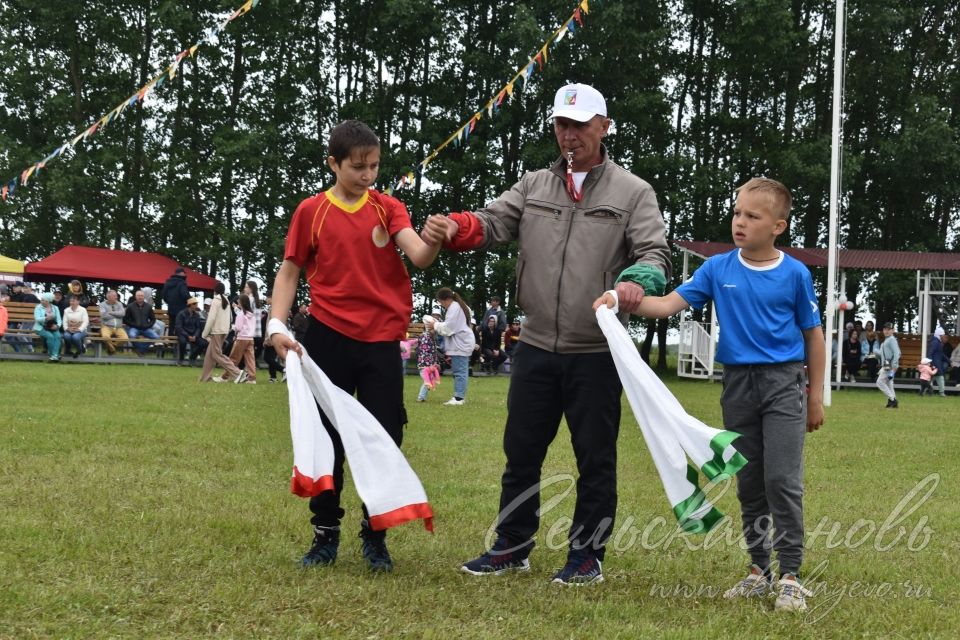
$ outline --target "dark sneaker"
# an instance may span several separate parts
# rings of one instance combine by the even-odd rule
[[[303,557],[300,562],[302,567],[327,566],[334,564],[336,559],[339,545],[340,534],[339,527],[325,527],[315,526],[313,543],[310,549]]]
[[[590,549],[581,549],[577,550],[571,549],[569,553],[566,565],[552,578],[552,582],[569,586],[582,586],[602,582],[604,578],[602,574],[601,562]]]
[[[362,540],[361,551],[364,559],[367,561],[370,571],[379,573],[392,571],[393,567],[393,563],[386,544],[386,531],[375,531],[370,529],[366,521],[362,521],[361,526],[361,530],[359,536]]]
[[[528,557],[530,550],[530,545],[514,545],[504,537],[498,537],[492,548],[477,558],[467,562],[461,566],[461,571],[477,576],[492,575],[500,575],[512,571],[529,571],[530,567]]]

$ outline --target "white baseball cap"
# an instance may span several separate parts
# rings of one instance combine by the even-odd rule
[[[552,112],[548,119],[559,117],[568,118],[580,122],[587,122],[597,115],[607,117],[606,101],[601,93],[589,85],[575,83],[563,86],[556,93]]]

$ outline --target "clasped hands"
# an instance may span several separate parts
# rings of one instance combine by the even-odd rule
[[[436,245],[452,241],[455,237],[459,229],[459,225],[447,216],[442,214],[435,214],[428,217],[420,233],[421,238],[427,245]]]

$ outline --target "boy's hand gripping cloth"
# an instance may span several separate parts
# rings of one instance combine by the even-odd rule
[[[601,305],[596,312],[598,323],[608,342],[621,381],[678,522],[685,531],[693,533],[708,532],[724,517],[706,498],[699,486],[697,467],[711,481],[720,481],[731,477],[748,462],[731,444],[740,435],[733,432],[711,428],[689,415],[664,384],[641,358],[632,340],[616,316],[618,309]],[[696,467],[687,462],[688,455]]]
[[[355,398],[335,385],[305,353],[301,358],[291,350],[286,359],[294,465],[291,489],[297,495],[308,497],[333,489],[332,473],[334,456],[332,443],[321,421],[318,404],[339,434],[358,494],[369,512],[371,529],[382,530],[422,518],[427,530],[432,531],[432,511],[421,483],[397,446],[378,422]]]

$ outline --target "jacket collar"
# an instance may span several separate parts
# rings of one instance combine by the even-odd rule
[[[610,162],[605,145],[600,144],[601,159],[600,163],[591,168],[584,183],[585,185],[590,178],[590,175],[596,174],[598,176],[602,174],[606,167]],[[566,169],[567,161],[565,156],[561,155],[550,168],[551,172],[566,181]]]

